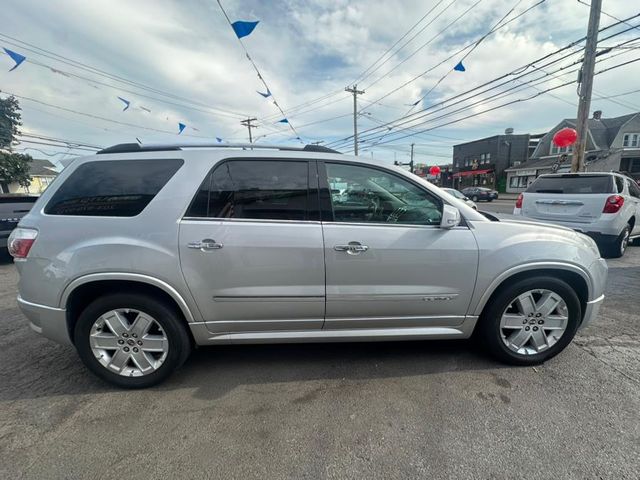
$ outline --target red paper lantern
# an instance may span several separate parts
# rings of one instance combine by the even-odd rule
[[[554,134],[553,139],[553,143],[557,146],[562,148],[567,147],[575,143],[578,137],[577,131],[572,128],[567,127],[560,130]]]
[[[432,176],[436,176],[440,174],[441,173],[441,169],[439,166],[435,165],[430,167],[429,172]]]

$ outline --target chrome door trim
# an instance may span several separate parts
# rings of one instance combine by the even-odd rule
[[[349,226],[364,226],[391,227],[414,228],[423,229],[446,230],[448,229],[443,229],[438,225],[417,225],[413,224],[391,223],[358,222],[342,222],[328,221],[324,221],[320,223],[324,225]],[[470,230],[469,226],[465,225],[460,225],[449,230]]]
[[[429,301],[449,301],[459,296],[458,293],[441,293],[437,294],[327,294],[327,300],[336,301],[414,301],[418,300]]]
[[[205,222],[216,223],[263,223],[272,224],[276,223],[293,224],[321,224],[321,222],[316,220],[286,220],[264,219],[227,218],[207,217],[184,217],[179,221],[186,223],[192,222],[199,223]]]
[[[269,301],[278,302],[315,302],[324,301],[325,297],[323,296],[214,296],[213,299],[216,302],[271,302]]]

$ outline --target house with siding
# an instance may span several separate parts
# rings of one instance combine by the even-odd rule
[[[58,173],[55,166],[47,160],[41,159],[32,159],[29,165],[30,166],[29,173],[31,181],[30,185],[27,187],[23,187],[16,183],[7,184],[6,182],[0,182],[0,193],[17,193],[37,195],[41,194],[55,178]]]
[[[612,118],[602,118],[602,111],[596,111],[588,122],[588,133],[585,157],[585,171],[617,171],[626,173],[636,179],[640,179],[640,112]],[[556,132],[565,127],[575,128],[576,123],[575,119],[564,119],[539,140],[538,145],[528,161],[505,170],[507,177],[507,192],[516,193],[524,191],[531,182],[538,176],[545,173],[562,172],[570,172],[573,147],[560,148],[554,145],[552,139]]]

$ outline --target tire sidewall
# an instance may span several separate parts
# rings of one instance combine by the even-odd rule
[[[158,300],[144,295],[118,293],[109,295],[99,298],[90,304],[79,316],[74,331],[74,343],[81,359],[86,366],[96,375],[109,383],[125,388],[146,388],[161,382],[165,379],[178,367],[182,364],[188,355],[190,347],[189,338],[179,317],[173,308]],[[100,316],[109,311],[124,308],[135,309],[150,315],[160,324],[169,342],[169,348],[164,362],[157,370],[147,375],[136,377],[130,377],[122,376],[110,371],[96,359],[91,349],[89,341],[91,329],[94,323]]]
[[[552,277],[541,276],[521,280],[504,288],[493,297],[483,313],[480,324],[480,335],[484,342],[491,352],[500,359],[516,365],[534,365],[546,361],[561,352],[573,339],[582,319],[582,310],[579,298],[573,289],[565,281]],[[521,355],[514,352],[507,347],[501,339],[500,322],[504,312],[517,296],[527,291],[536,289],[548,289],[561,296],[567,306],[569,317],[566,329],[561,338],[550,348],[540,353],[532,355]]]

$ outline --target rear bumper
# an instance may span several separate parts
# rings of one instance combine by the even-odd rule
[[[580,326],[580,330],[581,329],[589,325],[596,316],[598,316],[601,307],[605,297],[604,294],[594,300],[587,302],[584,315],[583,320]]]
[[[50,339],[62,344],[71,345],[73,344],[69,335],[66,318],[66,310],[33,303],[25,300],[18,296],[17,300],[19,308],[29,321],[29,326],[36,332]]]

